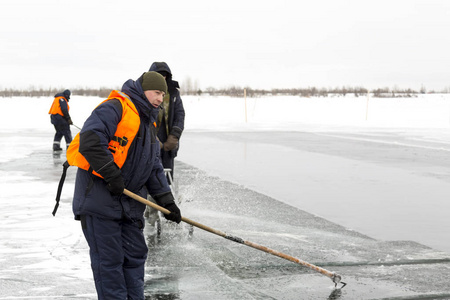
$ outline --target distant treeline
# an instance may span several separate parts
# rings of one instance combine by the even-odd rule
[[[244,92],[247,97],[274,96],[285,95],[305,97],[326,97],[330,95],[341,96],[353,95],[357,97],[367,95],[369,91],[363,87],[318,88],[314,87],[303,88],[277,89],[267,90],[236,87],[231,87],[222,89],[210,88],[205,90],[197,89],[191,89],[181,90],[182,95],[204,95],[219,96],[244,97]],[[385,88],[369,90],[372,97],[386,98],[399,97],[415,97],[419,94],[432,93],[450,93],[449,89],[437,92],[433,91],[426,91],[425,87],[418,91],[410,89]],[[52,97],[56,94],[61,92],[65,89],[58,89],[54,88],[44,89],[6,89],[0,90],[0,97],[14,97],[18,96],[35,97]],[[114,88],[100,88],[96,89],[88,88],[69,88],[74,96],[94,96],[106,98]]]
[[[57,89],[55,88],[44,89],[39,89],[6,89],[0,90],[0,97],[15,97],[19,96],[32,97],[52,97],[58,93],[62,93],[66,88]],[[106,98],[114,88],[110,89],[111,88],[100,88],[96,89],[86,88],[67,88],[71,91],[72,95],[83,96],[97,96],[102,98]]]
[[[305,97],[328,97],[329,95],[340,96],[354,95],[355,97],[368,95],[369,90],[362,87],[321,88],[312,87],[304,88],[278,89],[266,90],[247,88],[232,87],[225,89],[218,89],[210,88],[203,92],[202,90],[194,91],[186,91],[185,94],[192,95],[206,93],[210,95],[218,95],[238,97],[243,96],[245,91],[246,96],[251,97],[278,95],[285,95]],[[427,93],[426,90],[415,91],[411,89],[400,89],[378,88],[379,89],[370,90],[370,95],[374,97],[415,97],[419,94],[423,94]]]

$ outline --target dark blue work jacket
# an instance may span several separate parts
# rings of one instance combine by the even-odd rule
[[[148,193],[153,196],[164,194],[170,191],[159,157],[159,143],[156,138],[156,131],[153,125],[159,110],[151,106],[144,94],[141,84],[142,76],[137,81],[129,80],[122,86],[122,91],[129,96],[138,110],[141,121],[139,131],[128,152],[127,158],[122,168],[118,169],[117,165],[111,163],[112,155],[108,148],[108,144],[113,137],[122,116],[122,109],[119,100],[110,100],[98,106],[86,121],[80,133],[80,152],[88,161],[93,169],[101,174],[105,179],[96,176],[78,167],[77,173],[73,203],[73,212],[77,220],[80,215],[93,215],[112,219],[129,218],[134,219],[141,218],[145,209],[145,205],[124,195],[112,196],[106,186],[106,179],[116,176],[119,171],[124,180],[126,189],[145,198]]]

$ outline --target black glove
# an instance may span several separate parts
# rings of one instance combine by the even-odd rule
[[[67,121],[69,125],[73,125],[73,123],[70,117],[69,119],[68,117]]]
[[[124,182],[122,176],[119,175],[111,179],[107,184],[107,188],[113,196],[114,195],[121,195],[123,192],[125,187]]]
[[[171,212],[170,214],[164,214],[164,216],[166,219],[177,223],[177,224],[181,222],[181,213],[179,209],[175,203],[173,202],[172,202],[162,206]]]

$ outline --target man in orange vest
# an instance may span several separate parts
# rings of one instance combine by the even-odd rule
[[[71,134],[70,127],[73,123],[69,114],[69,107],[68,103],[70,98],[71,92],[67,88],[64,92],[56,94],[53,102],[49,112],[51,116],[51,122],[54,126],[56,131],[54,138],[53,145],[53,151],[61,151],[62,149],[60,145],[62,137],[64,136],[67,148],[73,139]]]
[[[167,85],[163,76],[155,72],[147,72],[135,81],[130,79],[124,83],[121,91],[113,91],[108,98],[95,108],[84,124],[80,132],[72,142],[67,152],[68,164],[78,166],[73,202],[73,212],[76,220],[80,220],[82,229],[90,249],[91,266],[94,276],[98,299],[144,299],[144,284],[145,266],[148,250],[143,232],[145,205],[123,194],[124,188],[145,198],[150,194],[157,203],[171,212],[165,218],[176,223],[181,223],[181,212],[175,203],[159,157],[159,142],[156,137],[155,122],[164,96],[167,92]]]

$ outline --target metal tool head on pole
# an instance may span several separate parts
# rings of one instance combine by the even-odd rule
[[[332,277],[331,278],[332,280],[335,284],[335,288],[337,288],[337,284],[341,283],[343,285],[340,288],[342,289],[343,288],[347,285],[346,283],[341,281],[342,278],[341,275],[337,274],[338,273],[333,273]]]

